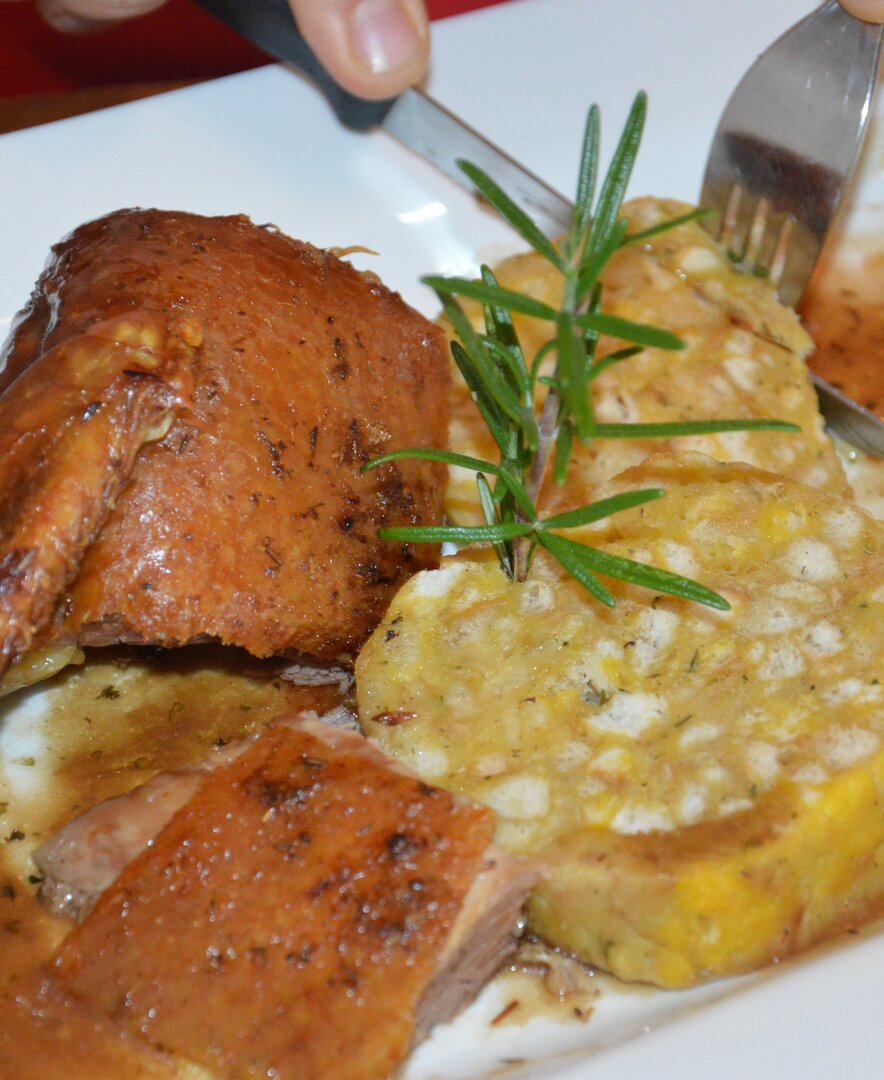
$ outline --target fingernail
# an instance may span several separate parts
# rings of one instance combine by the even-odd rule
[[[397,0],[361,0],[353,11],[351,26],[352,39],[355,50],[367,69],[376,75],[406,68],[413,64],[423,45],[422,32],[419,25],[409,12],[407,5]]]
[[[44,21],[53,28],[61,32],[74,34],[81,33],[87,33],[105,26],[107,22],[83,17],[71,11],[62,0],[38,0],[37,7]]]

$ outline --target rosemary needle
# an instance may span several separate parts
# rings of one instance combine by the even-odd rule
[[[459,165],[483,196],[537,253],[554,266],[563,278],[563,301],[558,309],[515,290],[501,287],[488,267],[483,267],[480,280],[432,276],[422,279],[435,290],[457,336],[451,352],[501,456],[496,463],[448,451],[414,448],[396,450],[368,462],[366,470],[403,457],[437,461],[475,471],[485,526],[406,526],[379,529],[379,537],[395,541],[493,545],[503,572],[519,581],[526,578],[535,548],[540,545],[599,601],[612,606],[615,599],[597,575],[601,574],[724,610],[730,607],[724,598],[693,580],[571,540],[560,533],[664,496],[659,488],[628,492],[544,519],[536,504],[550,466],[560,484],[564,480],[574,440],[667,437],[747,430],[797,431],[796,425],[776,420],[715,420],[669,423],[598,423],[594,417],[591,384],[602,370],[629,359],[644,348],[681,349],[684,342],[665,329],[612,316],[601,311],[603,269],[617,250],[699,217],[702,211],[688,213],[630,235],[621,206],[639,148],[647,107],[645,93],[637,94],[608,170],[598,186],[600,111],[594,105],[587,115],[571,229],[559,243],[553,243],[527,214],[482,170],[464,161]],[[511,318],[517,313],[550,323],[550,339],[530,362],[525,357]],[[484,309],[484,333],[474,329],[456,297],[478,301]],[[624,341],[624,347],[598,360],[595,351],[601,334]],[[542,361],[551,353],[556,354],[552,375],[541,375]],[[534,398],[538,386],[546,387],[538,410]]]

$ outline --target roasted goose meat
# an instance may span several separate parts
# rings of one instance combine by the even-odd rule
[[[386,1080],[433,1024],[448,1019],[470,1000],[512,948],[521,905],[535,875],[527,862],[504,855],[492,845],[492,814],[420,781],[358,735],[303,716],[273,727],[205,777],[149,845],[142,847],[63,944],[54,963],[55,976],[76,1001],[111,1018],[123,1030],[205,1066],[222,1076],[268,1075],[295,1080]],[[125,796],[111,803],[121,844],[144,812],[156,822],[155,806]],[[85,846],[102,843],[96,829],[84,828],[77,834]],[[52,872],[50,852],[43,863]]]
[[[433,556],[376,540],[376,528],[387,523],[432,523],[440,511],[442,473],[421,463],[392,464],[362,475],[364,462],[393,447],[444,444],[448,366],[442,333],[381,284],[334,256],[240,217],[206,218],[186,213],[129,210],[84,225],[58,245],[0,359],[0,671],[27,649],[42,627],[44,639],[62,630],[87,645],[123,641],[171,645],[214,638],[263,656],[292,650],[330,659],[354,651],[378,621],[398,584]]]
[[[58,599],[128,479],[141,445],[166,433],[175,411],[189,400],[190,371],[199,331],[185,321],[153,319],[138,323],[114,318],[96,322],[77,338],[64,340],[39,355],[20,375],[11,391],[0,397],[0,674],[33,644],[35,632],[52,618]]]

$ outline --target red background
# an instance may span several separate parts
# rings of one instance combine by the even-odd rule
[[[96,34],[70,36],[53,31],[40,20],[31,1],[9,2],[0,0],[0,98],[20,94],[33,94],[115,84],[215,77],[267,63],[267,58],[188,0],[170,0],[158,11]],[[431,17],[436,19],[501,2],[496,0],[426,0]]]

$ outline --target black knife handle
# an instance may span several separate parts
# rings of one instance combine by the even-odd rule
[[[196,0],[203,8],[274,58],[294,65],[309,77],[326,96],[340,120],[348,127],[361,130],[376,126],[382,121],[396,99],[371,101],[356,97],[340,87],[322,66],[302,36],[296,24],[287,0]]]

